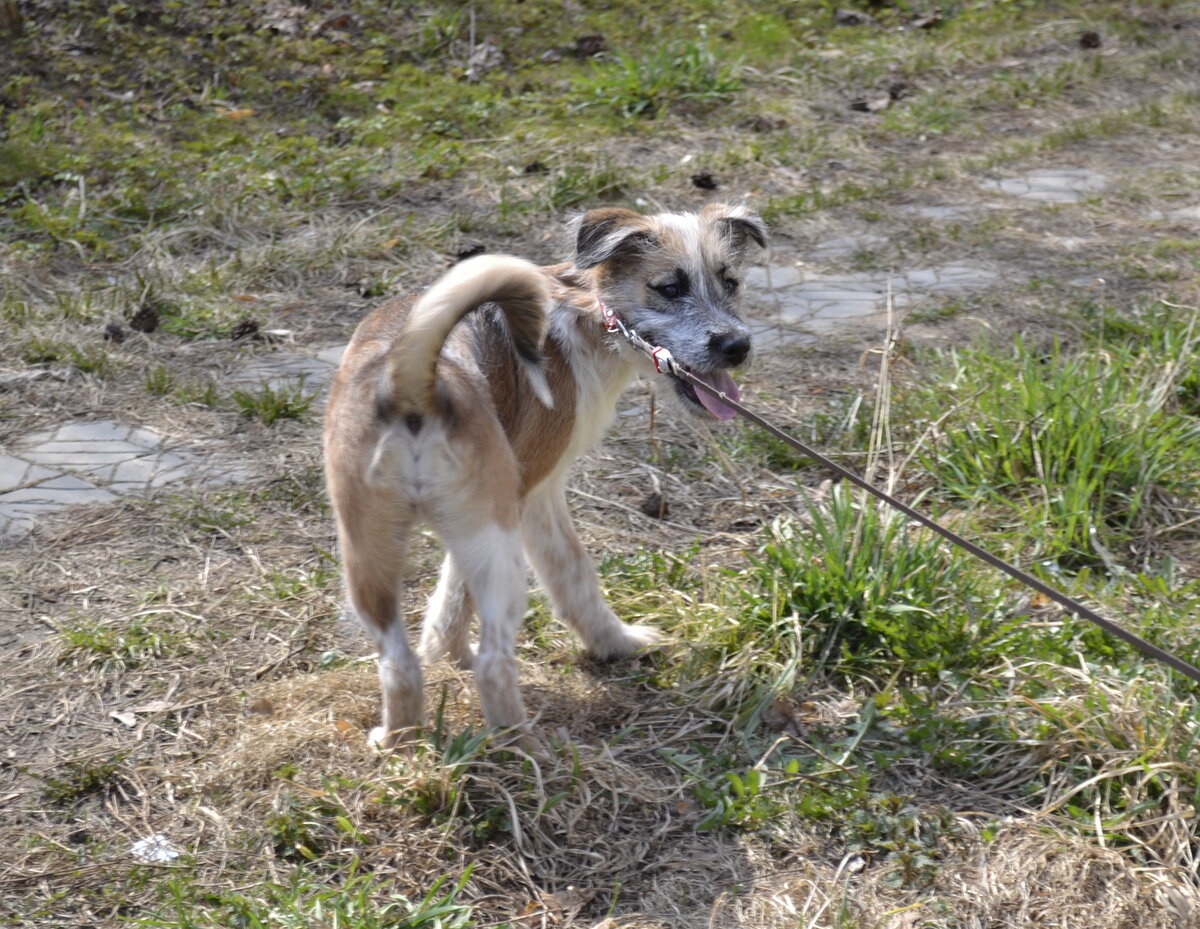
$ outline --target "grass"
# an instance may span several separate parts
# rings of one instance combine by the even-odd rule
[[[578,109],[598,106],[613,110],[626,120],[659,118],[672,106],[682,104],[711,106],[728,100],[743,87],[736,75],[738,64],[719,60],[702,28],[700,39],[672,43],[641,56],[617,53],[614,60],[600,63],[589,73],[576,79],[576,92],[580,100]]]
[[[747,630],[755,638],[781,644],[789,635],[786,617],[802,617],[794,632],[802,638],[801,665],[813,676],[822,675],[831,664],[846,672],[869,669],[871,677],[902,675],[915,680],[934,678],[945,669],[974,667],[994,658],[1000,652],[999,607],[994,586],[990,592],[980,581],[970,560],[927,532],[909,526],[901,514],[888,512],[839,486],[826,502],[811,504],[802,527],[787,519],[771,525],[755,573],[779,592],[778,598],[758,614],[763,628]]]
[[[422,899],[415,901],[386,889],[385,883],[368,874],[357,874],[352,864],[347,879],[335,885],[303,880],[298,876],[287,884],[268,883],[251,895],[233,893],[226,895],[198,920],[188,901],[183,880],[169,887],[177,913],[135,920],[134,925],[164,929],[186,929],[235,925],[249,929],[316,929],[328,926],[353,926],[357,929],[470,929],[478,924],[472,918],[472,907],[454,902],[470,873],[456,885],[444,890],[447,880],[439,880]]]
[[[1006,354],[987,349],[951,354],[930,361],[929,380],[906,393],[899,416],[913,427],[904,440],[938,486],[986,508],[1013,524],[1047,527],[1030,543],[1030,557],[1049,560],[1070,571],[1087,564],[1115,571],[1158,525],[1171,522],[1172,501],[1190,500],[1200,463],[1194,452],[1199,425],[1179,400],[1189,368],[1180,362],[1194,346],[1195,316],[1153,305],[1131,320],[1124,317],[1118,325],[1127,331],[1115,339],[1104,333],[1086,351],[1066,352],[1057,344],[1039,347],[1018,339]],[[973,401],[946,412],[946,397],[971,397]]]
[[[43,797],[51,803],[71,807],[94,795],[112,791],[120,780],[125,758],[124,753],[96,762],[78,761],[69,763],[60,771],[43,779]]]
[[[136,616],[124,625],[102,623],[81,619],[60,630],[63,647],[62,662],[84,669],[95,668],[105,671],[119,671],[188,651],[187,639],[170,629],[169,617],[161,615],[164,611],[150,610],[147,616]]]
[[[257,419],[265,425],[270,426],[282,419],[301,420],[305,418],[317,397],[317,392],[306,391],[303,382],[296,384],[284,384],[278,387],[268,384],[264,384],[256,390],[237,390],[233,392],[232,399],[239,412],[245,417]]]
[[[751,371],[747,393],[811,442],[859,467],[868,449],[905,498],[1193,662],[1199,597],[1195,237],[1184,225],[1144,217],[1190,203],[1195,170],[1171,153],[1195,134],[1198,96],[1182,79],[1197,63],[1189,10],[1163,3],[963,1],[918,28],[929,5],[874,5],[877,26],[838,27],[835,3],[808,0],[769,10],[742,3],[618,1],[588,10],[527,0],[475,5],[357,0],[336,12],[309,5],[47,2],[21,5],[23,36],[0,35],[0,317],[12,370],[38,376],[0,392],[5,442],[60,418],[116,410],[172,436],[236,449],[257,478],[66,514],[7,551],[0,592],[7,715],[0,925],[345,926],[920,927],[1035,925],[1058,929],[1186,926],[1196,911],[1197,689],[815,471],[812,462],[749,427],[694,434],[664,412],[651,430],[634,417],[575,479],[588,493],[571,500],[615,611],[666,630],[672,643],[651,655],[603,666],[586,658],[538,602],[522,635],[523,687],[542,743],[528,751],[493,741],[481,728],[470,678],[442,665],[429,671],[430,726],[411,755],[379,759],[363,743],[379,709],[371,647],[343,620],[311,385],[234,389],[221,379],[245,354],[229,333],[242,319],[289,331],[302,352],[340,343],[367,309],[478,246],[559,261],[562,214],[597,205],[688,207],[746,195],[799,257],[829,229],[869,222],[891,245],[850,258],[861,269],[900,259],[933,268],[952,252],[1029,271],[989,292],[912,307],[949,348],[902,343],[881,386],[878,356],[833,339]],[[983,197],[975,183],[986,174],[1143,149],[1146,136],[1164,146],[1100,199],[1047,212],[1022,203],[944,224],[896,219],[913,200]],[[415,622],[439,558],[422,537],[403,611]],[[132,843],[160,831],[181,854],[169,864],[138,861]],[[667,520],[644,521],[635,508],[648,478],[672,505]],[[108,343],[104,327],[148,316],[159,326]],[[500,64],[467,79],[475,45],[491,41]],[[1044,244],[1067,234],[1085,242],[1070,256]],[[715,195],[692,186],[698,170],[717,179]],[[1084,28],[1103,36],[1101,51],[1079,46]],[[1103,270],[1103,287],[1070,283]],[[878,113],[850,106],[888,96]]]

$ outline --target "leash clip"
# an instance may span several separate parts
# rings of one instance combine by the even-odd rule
[[[654,347],[638,336],[636,330],[629,330],[615,311],[611,310],[598,295],[596,301],[601,313],[605,329],[610,333],[619,333],[633,345],[648,355],[658,373],[667,374],[674,372],[675,364],[673,357],[670,351],[664,347]]]
[[[620,332],[622,328],[620,320],[616,313],[607,307],[606,303],[597,296],[597,303],[600,309],[606,331],[610,333]]]

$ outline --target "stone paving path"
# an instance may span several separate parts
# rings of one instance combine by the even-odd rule
[[[1049,203],[1074,203],[1099,194],[1108,186],[1108,180],[1104,175],[1085,169],[1056,169],[1035,170],[1020,176],[995,180],[984,180],[979,183],[983,188],[1026,199]]]
[[[179,441],[148,428],[110,420],[68,422],[56,428],[23,436],[0,455],[0,542],[13,543],[28,533],[40,518],[79,505],[111,502],[123,497],[144,497],[173,485],[227,483],[246,479],[252,472],[245,464],[222,456],[220,450]],[[966,261],[886,272],[825,273],[807,270],[886,246],[889,240],[873,234],[830,238],[804,253],[803,261],[786,261],[750,269],[747,274],[754,328],[780,342],[801,343],[857,327],[884,325],[889,296],[895,308],[918,308],[930,302],[985,289],[997,283],[997,269]],[[302,384],[305,389],[323,393],[345,347],[338,344],[310,356],[283,349],[250,357],[228,375],[227,383],[240,388]],[[978,185],[1007,199],[1066,205],[1103,194],[1109,179],[1097,172],[1069,167],[1033,170],[1018,176],[978,180]],[[958,221],[1006,206],[1002,202],[979,205],[922,205],[909,208],[914,215],[933,221]],[[1192,205],[1148,218],[1200,222],[1200,206]],[[1006,280],[1015,276],[1006,268]]]
[[[250,470],[197,447],[174,443],[155,430],[107,420],[69,422],[52,430],[30,433],[13,444],[13,454],[0,455],[0,538],[20,537],[30,530],[38,518],[76,505],[109,502],[120,496],[148,496],[162,487],[178,482],[225,483],[246,479]]]
[[[962,263],[891,273],[854,273],[827,275],[807,273],[794,265],[775,265],[751,268],[746,275],[748,286],[759,294],[755,304],[770,315],[759,313],[752,326],[759,334],[768,334],[785,342],[815,341],[819,335],[845,329],[850,321],[881,327],[885,324],[889,295],[894,308],[910,307],[950,293],[984,289],[996,280],[997,272],[974,264]]]
[[[267,385],[276,390],[299,383],[312,390],[319,391],[324,389],[340,359],[345,346],[339,345],[323,350],[313,357],[282,351],[252,357],[230,375],[228,383],[240,387]]]

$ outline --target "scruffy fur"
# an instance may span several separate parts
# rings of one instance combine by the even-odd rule
[[[378,645],[384,716],[370,738],[384,748],[412,735],[423,721],[422,664],[446,656],[473,670],[488,725],[522,729],[526,724],[513,645],[527,601],[526,556],[549,595],[557,614],[600,659],[630,655],[657,641],[655,629],[621,622],[601,597],[596,572],[574,531],[565,500],[565,478],[570,463],[600,438],[614,414],[618,396],[648,361],[601,323],[600,299],[650,342],[664,346],[688,369],[719,384],[750,355],[750,334],[735,311],[741,261],[749,243],[765,244],[765,227],[757,216],[741,206],[711,205],[698,214],[642,215],[618,208],[591,211],[574,222],[576,254],[569,263],[542,268],[512,256],[482,256],[458,264],[415,301],[395,299],[374,310],[357,329],[334,380],[325,418],[326,468],[350,602]],[[448,550],[438,585],[427,606],[419,647],[413,651],[398,607],[409,538],[419,524],[430,524]],[[707,415],[692,386],[671,379],[682,405],[698,415]],[[478,612],[479,649],[469,642],[470,620]]]

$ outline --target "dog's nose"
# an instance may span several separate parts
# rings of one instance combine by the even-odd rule
[[[743,330],[733,330],[713,334],[709,341],[709,349],[725,366],[734,367],[742,363],[749,353],[751,345],[749,335]]]

